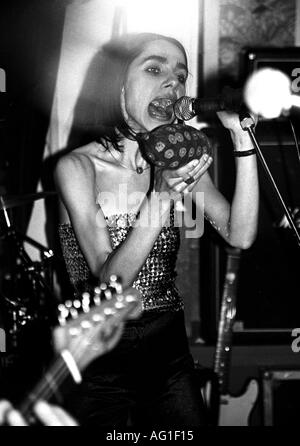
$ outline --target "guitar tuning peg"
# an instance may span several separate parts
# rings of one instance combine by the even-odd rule
[[[120,280],[117,275],[114,275],[114,274],[110,276],[110,280],[109,285],[111,287],[115,290],[117,294],[122,294],[123,292],[123,288]]]
[[[112,298],[112,293],[110,289],[108,287],[104,292],[104,293],[106,300],[111,300]]]
[[[116,312],[117,311],[113,308],[107,307],[109,308],[105,308],[104,311],[103,311],[106,316],[110,316],[115,314]]]
[[[58,321],[60,326],[62,326],[66,325],[66,320],[69,314],[69,311],[64,304],[59,304],[58,307],[59,314],[58,317]]]
[[[83,320],[80,325],[81,325],[82,329],[86,330],[91,328],[92,327],[92,323],[91,322],[87,320]]]
[[[115,308],[118,310],[125,308],[126,304],[122,301],[118,301],[118,299],[115,304]]]
[[[76,319],[78,316],[78,312],[76,308],[72,307],[70,310],[70,314],[73,319]]]
[[[93,300],[95,305],[100,305],[101,301],[101,288],[99,286],[94,288],[94,296]]]
[[[69,331],[70,336],[75,337],[79,336],[81,333],[81,329],[78,327],[70,327],[68,331]]]
[[[59,304],[58,306],[58,310],[59,312],[63,312],[65,309],[65,305],[63,304]]]
[[[110,284],[117,281],[118,279],[117,275],[113,274],[111,274],[110,279]]]
[[[104,322],[105,318],[104,319],[103,315],[97,313],[93,315],[92,318],[93,322],[97,323],[102,322]]]
[[[90,294],[88,292],[84,292],[83,294],[82,292],[82,308],[85,313],[89,312],[90,308]]]
[[[100,287],[100,292],[103,292],[108,288],[106,283],[104,282],[100,284],[99,289]]]
[[[77,300],[74,300],[73,305],[74,308],[79,309],[81,306],[81,301],[79,299],[75,299]]]
[[[125,297],[125,301],[128,303],[135,302],[137,299],[135,295],[131,294],[127,294]]]

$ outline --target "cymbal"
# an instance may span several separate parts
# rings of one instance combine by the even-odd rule
[[[52,191],[48,192],[40,192],[31,194],[17,195],[4,195],[0,196],[0,210],[8,209],[14,207],[20,206],[37,200],[51,196],[56,195],[56,191]]]

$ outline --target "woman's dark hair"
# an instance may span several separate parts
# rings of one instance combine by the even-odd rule
[[[123,116],[120,101],[122,88],[124,85],[128,69],[133,60],[141,53],[148,42],[159,40],[166,40],[174,44],[181,50],[185,57],[187,65],[187,58],[185,50],[182,44],[174,38],[152,33],[141,33],[139,34],[126,34],[110,41],[102,47],[93,58],[89,66],[81,92],[75,108],[74,118],[68,145],[71,149],[95,140],[107,148],[111,143],[115,149],[120,150],[119,143],[123,136],[133,139],[135,138],[134,133],[127,124]]]

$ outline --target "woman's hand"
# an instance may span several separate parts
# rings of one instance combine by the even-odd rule
[[[220,111],[222,112],[217,112],[217,114],[224,127],[228,129],[230,132],[234,147],[235,151],[247,151],[253,149],[253,143],[250,136],[248,132],[242,128],[239,116],[237,113],[225,111]],[[258,118],[255,114],[249,113],[252,118],[254,123],[254,127],[257,125]]]
[[[65,411],[61,407],[49,404],[43,401],[39,401],[34,405],[33,410],[38,419],[46,426],[78,426],[77,422]],[[11,426],[29,426],[25,420],[22,416],[21,413],[14,409],[12,405],[6,400],[2,400],[0,403],[0,426],[4,424]]]
[[[228,111],[220,111],[216,114],[225,128],[226,128],[235,134],[242,133],[240,134],[247,133],[242,129],[239,116],[237,113]],[[253,119],[255,126],[256,126],[258,119],[257,115],[252,114],[254,113],[249,113],[250,115]]]
[[[155,173],[155,186],[154,188],[156,192],[173,193],[180,194],[184,193],[185,194],[191,192],[202,176],[207,170],[210,166],[213,160],[212,157],[207,154],[203,154],[199,161],[195,159],[185,165],[175,170],[161,169],[157,169]]]

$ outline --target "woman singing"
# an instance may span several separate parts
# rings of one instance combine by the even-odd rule
[[[204,215],[231,246],[247,249],[255,239],[258,208],[258,185],[256,159],[250,138],[242,129],[237,115],[229,112],[218,113],[221,122],[231,133],[236,159],[237,171],[235,191],[232,203],[228,203],[214,185],[207,170],[213,160],[206,154],[175,170],[153,168],[142,155],[137,135],[151,131],[160,125],[177,122],[169,106],[185,94],[188,66],[186,51],[176,39],[154,34],[143,33],[123,36],[118,40],[109,42],[95,57],[92,63],[93,76],[87,75],[88,84],[97,73],[97,84],[89,105],[88,115],[94,117],[85,123],[85,144],[61,158],[56,166],[55,179],[61,203],[61,220],[59,232],[67,268],[76,293],[89,289],[94,278],[106,283],[113,273],[121,278],[124,287],[134,286],[140,291],[144,310],[140,319],[127,322],[121,341],[113,351],[93,362],[86,371],[76,413],[81,423],[123,428],[129,425],[177,428],[206,424],[204,407],[199,386],[195,379],[193,361],[190,353],[184,324],[183,301],[175,286],[175,265],[179,242],[179,228],[174,225],[174,194],[191,194],[204,193]]]

